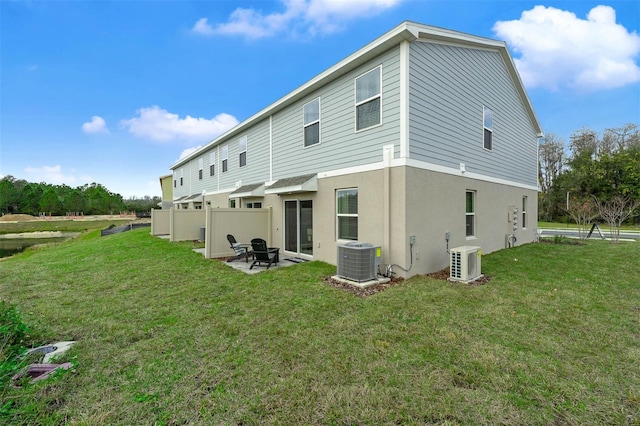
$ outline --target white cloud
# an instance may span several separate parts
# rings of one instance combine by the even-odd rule
[[[206,18],[202,18],[198,20],[194,26],[191,31],[194,33],[203,35],[207,36],[209,35],[213,35],[215,32],[212,27],[207,23],[208,19]]]
[[[121,121],[122,126],[128,128],[129,132],[136,136],[162,142],[168,142],[177,140],[198,141],[211,140],[238,124],[238,120],[231,115],[222,113],[211,119],[199,118],[192,117],[188,115],[184,118],[180,118],[179,116],[157,106],[137,109],[138,116],[130,119]]]
[[[105,133],[109,133],[106,123],[104,119],[98,116],[93,116],[91,121],[87,122],[82,125],[82,129],[85,133],[90,134]]]
[[[84,176],[78,177],[72,174],[65,174],[62,170],[62,168],[59,164],[54,166],[32,167],[25,168],[24,170],[27,175],[26,180],[30,182],[44,182],[55,185],[60,185],[65,184],[71,186],[81,185],[88,182],[92,182],[94,180],[89,176]]]
[[[194,147],[188,148],[182,151],[178,159],[179,160],[183,159],[184,158],[201,148],[203,146],[198,146]]]
[[[588,14],[586,20],[578,18],[574,13],[551,7],[537,6],[532,9],[523,12],[519,20],[499,21],[492,27],[497,36],[505,40],[520,56],[514,60],[524,82],[528,87],[542,87],[553,90],[565,87],[569,87],[585,91],[590,91],[620,87],[640,81],[640,68],[635,60],[640,52],[640,36],[635,32],[630,32],[620,24],[616,24],[616,11],[608,6],[596,6]]]
[[[238,8],[233,11],[226,23],[222,23],[211,26],[204,17],[198,20],[191,31],[201,35],[239,35],[251,39],[268,37],[287,32],[307,32],[311,34],[325,34],[338,31],[346,21],[374,15],[399,4],[402,0],[282,0],[284,11],[280,13],[273,13],[265,14],[259,10],[248,8]]]

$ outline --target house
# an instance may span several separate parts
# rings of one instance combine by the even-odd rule
[[[173,207],[173,175],[169,174],[170,175],[161,176],[159,179],[162,193],[162,197],[161,202],[157,205],[162,209],[168,209]]]
[[[513,61],[504,42],[406,21],[170,167],[172,171],[175,208],[203,208],[270,209],[270,242],[287,255],[336,263],[338,245],[353,240],[381,246],[384,265],[390,265],[394,273],[404,277],[441,270],[449,264],[449,249],[458,246],[480,246],[484,253],[535,240],[537,213],[537,143],[543,133]]]

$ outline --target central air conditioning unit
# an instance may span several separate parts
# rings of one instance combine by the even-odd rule
[[[481,277],[481,248],[476,246],[461,246],[450,250],[450,280],[468,283]]]
[[[353,242],[338,245],[337,275],[348,280],[358,282],[362,282],[377,279],[377,271],[382,259],[380,246],[375,246],[369,243]]]

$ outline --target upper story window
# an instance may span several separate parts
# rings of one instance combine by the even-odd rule
[[[209,168],[210,176],[214,176],[215,174],[215,166],[216,156],[214,152],[210,153],[210,164]]]
[[[183,186],[184,176],[184,168],[181,168],[180,171],[180,186]]]
[[[228,145],[226,145],[221,148],[222,152],[221,151],[222,169],[222,173],[227,172],[228,168]]]
[[[476,195],[475,191],[466,191],[466,215],[465,219],[466,223],[466,237],[475,237],[475,201]]]
[[[247,160],[247,136],[243,136],[239,141],[239,166],[241,167],[246,166]]]
[[[381,124],[381,68],[380,66],[360,76],[355,79],[355,88],[356,96],[355,100],[356,114],[356,131],[357,131]]]
[[[483,144],[484,148],[488,150],[492,150],[492,145],[493,123],[493,114],[491,110],[487,107],[483,107],[483,125],[484,129]]]
[[[306,147],[320,143],[320,97],[308,103],[303,106],[304,113],[304,146]]]
[[[203,168],[204,160],[205,159],[201,158],[199,160],[199,179],[202,180],[203,178]]]
[[[358,240],[358,190],[356,187],[351,189],[336,190],[337,222],[337,240]]]

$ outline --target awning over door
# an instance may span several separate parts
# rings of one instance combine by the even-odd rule
[[[265,188],[265,194],[286,194],[302,192],[317,192],[317,173],[295,177],[280,179],[270,186]]]
[[[257,184],[251,184],[242,186],[237,189],[231,193],[230,192],[229,199],[238,198],[261,197],[265,196],[265,186],[262,182]]]

